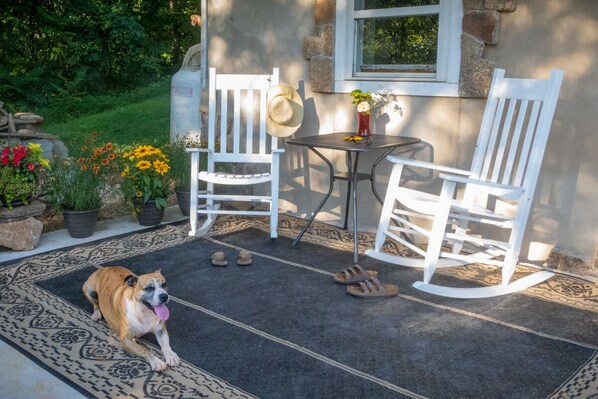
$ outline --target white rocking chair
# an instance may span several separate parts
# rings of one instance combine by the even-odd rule
[[[497,296],[525,289],[552,277],[552,272],[540,271],[510,283],[517,264],[537,180],[563,77],[563,71],[554,70],[548,80],[504,78],[504,70],[495,69],[470,172],[419,161],[389,156],[389,160],[394,163],[382,211],[374,248],[366,251],[367,256],[399,265],[423,268],[423,281],[414,283],[414,287],[432,294],[458,298],[477,298]],[[502,281],[499,285],[474,288],[460,288],[429,284],[436,268],[459,266],[477,262],[502,267]],[[400,185],[404,166],[427,168],[440,172],[440,178],[444,179],[440,196],[422,192]],[[403,245],[422,257],[405,257],[383,252],[383,246],[387,239]],[[410,239],[418,236],[427,240],[427,250],[423,250]],[[432,226],[429,230],[423,227],[425,223]]]
[[[191,153],[190,236],[202,236],[211,228],[218,214],[270,215],[270,239],[277,239],[279,175],[279,157],[284,150],[277,147],[277,138],[266,134],[267,90],[279,82],[279,69],[274,67],[272,75],[217,74],[214,68],[209,69],[209,99],[208,148],[188,148],[187,151]],[[263,183],[270,184],[269,195],[215,193],[215,185],[236,186],[256,185]],[[245,164],[267,164],[267,169],[263,173],[245,174],[230,173],[216,170],[216,164],[229,164],[228,170],[234,166],[238,168]],[[221,209],[220,203],[226,201],[260,202],[268,205],[268,210],[255,210]],[[207,155],[207,170],[200,170],[200,153]],[[204,223],[198,228],[198,215],[207,215]],[[206,182],[207,190],[199,191],[199,181]],[[229,115],[232,115],[232,134],[228,135],[229,127]],[[217,122],[219,126],[219,135],[215,134]],[[205,199],[205,204],[200,205],[199,199]]]

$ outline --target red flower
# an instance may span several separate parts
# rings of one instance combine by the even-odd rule
[[[27,168],[29,171],[33,171],[35,169],[35,165],[33,163],[29,163],[27,166]]]

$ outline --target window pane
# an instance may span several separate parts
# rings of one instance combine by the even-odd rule
[[[367,10],[374,9],[391,8],[406,7],[419,6],[438,5],[440,0],[355,0],[355,10]]]
[[[419,16],[384,18],[374,18],[357,21],[362,40],[358,42],[362,47],[357,49],[357,54],[361,54],[361,62],[357,59],[357,72],[419,72],[434,73],[436,69],[437,58],[438,14],[429,16]]]

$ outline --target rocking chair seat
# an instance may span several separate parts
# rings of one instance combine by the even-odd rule
[[[198,174],[198,179],[208,182],[219,184],[236,185],[258,184],[271,181],[272,177],[270,173],[250,174],[235,174],[203,171]]]

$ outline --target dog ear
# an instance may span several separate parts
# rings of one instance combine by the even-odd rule
[[[153,273],[162,274],[161,271],[161,269],[158,269]]]
[[[132,274],[125,277],[124,281],[127,285],[132,287],[136,285],[138,280],[138,277]]]

